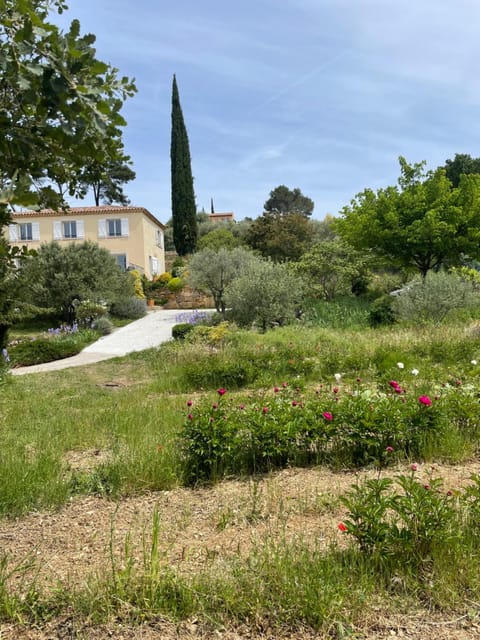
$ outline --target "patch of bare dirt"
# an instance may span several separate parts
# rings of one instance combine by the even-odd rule
[[[163,562],[187,574],[196,572],[215,562],[220,564],[231,556],[247,554],[254,544],[267,538],[286,535],[289,539],[300,538],[327,547],[332,540],[343,541],[337,525],[345,513],[337,497],[358,479],[377,475],[372,471],[356,473],[334,473],[324,469],[287,469],[260,479],[244,481],[228,480],[212,487],[195,489],[180,488],[122,500],[117,503],[102,497],[77,497],[58,512],[34,513],[14,521],[0,521],[0,543],[2,551],[15,563],[31,557],[38,568],[37,583],[52,589],[59,583],[66,585],[83,584],[92,574],[109,575],[111,549],[116,563],[124,563],[125,540],[129,540],[130,552],[140,564],[151,537],[154,514],[158,514],[160,529],[160,549]],[[100,639],[115,638],[122,640],[141,638],[221,638],[225,640],[280,637],[269,634],[268,630],[205,631],[195,620],[178,627],[162,620],[136,628],[121,627],[81,628],[72,620],[57,620],[39,630],[8,626],[0,627],[0,640],[19,638],[38,640],[70,638]],[[397,619],[365,620],[365,634],[355,638],[415,637],[426,640],[471,640],[480,638],[479,618],[436,619],[427,612],[420,611],[417,617],[399,615]],[[480,473],[480,461],[457,466],[419,465],[418,477],[426,482],[431,476],[443,478],[445,489],[454,489],[468,483],[472,473]],[[84,453],[72,452],[67,455],[69,467],[76,470],[91,470],[108,452],[92,450]],[[290,633],[284,637],[303,639],[322,637],[300,629],[297,635]],[[480,604],[472,603],[472,611],[480,612]],[[404,472],[404,467],[387,473]],[[11,579],[20,580],[20,575]]]

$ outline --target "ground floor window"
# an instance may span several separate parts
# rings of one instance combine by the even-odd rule
[[[127,258],[126,254],[114,254],[114,256],[118,264],[122,271],[126,271],[127,267]]]

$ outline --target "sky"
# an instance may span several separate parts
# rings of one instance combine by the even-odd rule
[[[126,151],[131,156],[137,177],[124,188],[133,205],[146,207],[163,223],[171,217],[170,163],[171,89],[175,73],[189,139],[197,208],[209,212],[212,197],[215,212],[233,211],[237,220],[260,216],[271,191],[280,184],[299,189],[315,202],[313,217],[320,220],[328,213],[336,215],[364,188],[379,189],[396,183],[399,173],[398,156],[404,156],[411,163],[426,160],[428,169],[434,169],[459,152],[480,156],[480,77],[478,73],[480,6],[476,0],[234,0],[69,0],[69,10],[61,20],[79,18],[82,31],[96,34],[97,56],[137,82],[138,94],[125,102],[122,112],[128,124],[123,133]]]

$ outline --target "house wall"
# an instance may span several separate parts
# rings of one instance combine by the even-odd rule
[[[21,247],[25,245],[32,249],[38,249],[42,243],[46,243],[56,240],[62,246],[74,242],[81,242],[89,240],[97,243],[114,255],[125,255],[127,267],[137,268],[149,278],[152,276],[150,256],[158,259],[158,273],[164,272],[165,268],[163,245],[163,229],[141,212],[101,212],[97,214],[88,214],[72,211],[69,215],[45,216],[34,215],[30,216],[25,214],[12,216],[15,224],[31,223],[39,225],[39,240],[21,241],[19,230],[17,242],[10,241],[12,245]],[[107,221],[113,219],[128,220],[128,236],[116,237],[99,237],[99,221]],[[54,223],[65,221],[83,221],[83,237],[78,237],[74,239],[66,238],[55,238]],[[5,232],[7,240],[9,240],[9,231],[8,226]],[[158,231],[161,247],[157,242]]]

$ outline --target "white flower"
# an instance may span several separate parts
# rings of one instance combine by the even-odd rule
[[[471,364],[473,365],[477,365],[477,360],[473,359],[472,361],[471,359]]]
[[[397,362],[397,366],[399,369],[403,369],[404,367],[404,363],[400,362]]]
[[[419,372],[419,370],[414,368],[415,369],[412,369],[411,373],[413,374],[411,375],[417,376]]]
[[[335,380],[338,382],[341,380],[342,374],[338,373],[335,373],[334,376]]]

